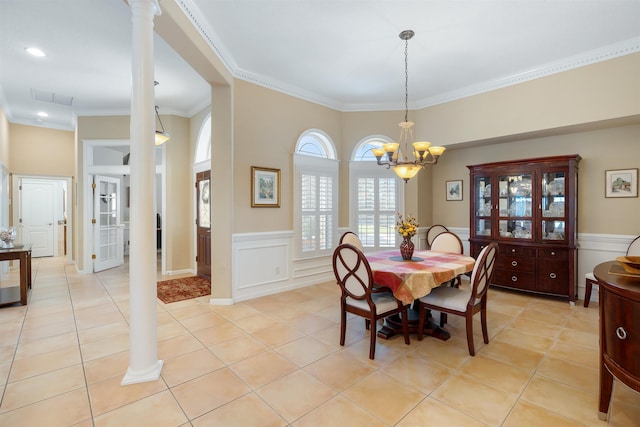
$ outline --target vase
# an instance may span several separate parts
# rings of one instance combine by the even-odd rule
[[[414,244],[411,239],[410,237],[404,237],[402,242],[400,244],[400,249],[401,255],[403,260],[411,260],[413,255],[414,249]]]

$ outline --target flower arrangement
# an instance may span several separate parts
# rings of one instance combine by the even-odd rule
[[[397,215],[397,219],[395,227],[394,227],[402,237],[406,238],[410,238],[417,233],[417,229],[419,225],[415,217],[408,215],[404,218],[402,214],[398,212]]]

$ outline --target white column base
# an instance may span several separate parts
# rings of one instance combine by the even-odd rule
[[[158,360],[155,366],[150,370],[140,371],[136,371],[129,367],[124,377],[121,382],[121,386],[123,386],[138,383],[154,381],[159,379],[163,364],[163,360]]]

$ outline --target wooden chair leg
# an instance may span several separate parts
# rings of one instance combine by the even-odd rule
[[[485,301],[482,308],[481,313],[481,324],[484,342],[486,344],[490,343],[489,342],[487,323],[487,317],[486,312],[487,314],[486,305],[486,301]]]
[[[342,310],[341,315],[341,320],[340,341],[340,345],[344,347],[345,342],[346,330],[346,311]]]
[[[405,344],[410,345],[409,331],[408,320],[408,315],[407,308],[405,305],[404,309],[401,314],[402,318],[402,326],[405,343]]]
[[[585,279],[585,292],[584,303],[584,307],[588,307],[590,300],[592,291],[592,287],[595,282],[589,279]]]
[[[376,340],[376,336],[377,332],[375,327],[372,327],[370,333],[370,350],[369,357],[372,361],[373,360],[375,356]],[[370,321],[369,319],[367,320],[370,324],[375,325],[375,319],[371,319]]]
[[[466,332],[468,345],[469,353],[471,356],[475,356],[475,353],[473,337],[473,316],[471,313],[467,313],[466,317],[465,315],[466,321]]]
[[[440,326],[442,329],[447,322],[447,313],[440,312]]]
[[[425,320],[426,318],[426,309],[423,305],[422,303],[418,302],[419,310],[419,316],[417,333],[417,337],[419,341],[421,341],[423,337]]]

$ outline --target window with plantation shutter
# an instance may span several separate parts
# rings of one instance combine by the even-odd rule
[[[295,193],[295,208],[296,236],[300,239],[297,243],[297,256],[303,258],[330,254],[336,244],[337,232],[337,191],[338,163],[335,157],[335,150],[333,144],[324,132],[317,130],[311,130],[302,134],[298,141],[294,158],[295,171],[296,177],[294,181]]]
[[[355,148],[350,167],[350,200],[354,201],[350,207],[350,217],[351,229],[358,234],[365,248],[377,249],[395,247],[397,246],[397,233],[394,227],[397,213],[402,205],[401,181],[397,179],[393,171],[377,165],[375,157],[370,150],[392,140],[388,138],[379,136],[365,139]]]

